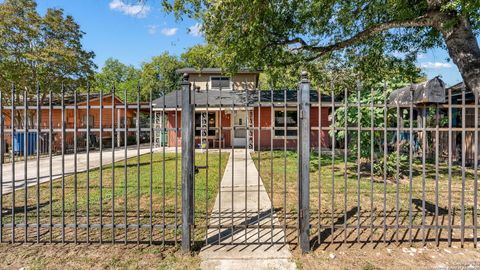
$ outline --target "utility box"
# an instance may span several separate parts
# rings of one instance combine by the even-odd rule
[[[25,148],[26,146],[27,147],[26,152],[27,155],[32,155],[36,153],[37,149],[36,150],[37,138],[37,133],[35,132],[28,132],[27,135],[27,144],[25,147],[25,136],[25,132],[18,132],[14,134],[13,139],[13,150],[14,154],[19,155],[21,156],[25,154]]]

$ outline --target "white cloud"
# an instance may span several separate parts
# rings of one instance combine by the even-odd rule
[[[160,33],[166,36],[172,36],[176,34],[178,30],[178,28],[162,28],[160,32],[162,32]]]
[[[122,0],[112,0],[109,4],[110,9],[112,10],[119,11],[126,15],[132,16],[134,17],[143,18],[147,16],[151,9],[148,5],[140,4],[128,4],[126,3]]]
[[[423,59],[427,58],[427,55],[423,53],[419,53],[417,56],[417,59]]]
[[[147,28],[148,29],[148,33],[153,35],[157,33],[159,26],[160,25],[148,25]]]
[[[423,63],[419,63],[418,67],[425,69],[439,69],[448,68],[452,68],[452,66],[450,63],[436,62],[425,62]]]
[[[188,28],[188,30],[189,34],[193,36],[198,37],[203,35],[202,28],[202,24],[198,23],[196,23],[196,24]]]

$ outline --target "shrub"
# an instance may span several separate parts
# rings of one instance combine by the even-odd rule
[[[384,166],[385,162],[384,158],[379,158],[376,163],[375,161],[373,164],[375,174],[379,176],[383,176],[385,172],[384,170],[386,167],[386,176],[390,178],[395,176],[397,172],[397,153],[390,153],[387,157],[386,162],[386,166]],[[399,155],[398,163],[401,165],[408,161],[408,156],[404,155]],[[399,174],[402,174],[402,170],[399,170]]]

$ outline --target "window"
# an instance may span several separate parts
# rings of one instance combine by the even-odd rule
[[[214,89],[230,89],[231,87],[231,81],[230,77],[220,76],[212,76],[210,79],[211,88]]]
[[[287,127],[286,134],[287,137],[291,137],[297,136],[297,130],[290,130],[287,128],[297,128],[297,111],[289,110],[285,111],[281,110],[278,110],[274,111],[274,123],[275,131],[274,135],[280,137],[286,136],[285,135],[285,126]]]
[[[125,128],[125,117],[122,116],[120,119],[119,127],[121,128]],[[127,118],[126,120],[127,128],[130,128],[131,126],[131,119]]]
[[[208,136],[215,136],[216,132],[215,134],[216,121],[216,117],[215,113],[209,113],[208,116]],[[201,132],[200,127],[201,129],[201,113],[195,113],[195,136],[201,136]]]
[[[82,122],[83,120],[83,127],[87,127],[87,124],[89,124],[89,127],[92,128],[94,127],[94,117],[93,115],[89,115],[88,119],[87,120],[87,116],[85,113],[83,116]]]

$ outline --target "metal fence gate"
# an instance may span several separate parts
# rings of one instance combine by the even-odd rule
[[[82,92],[65,87],[50,90],[37,87],[33,94],[12,89],[0,90],[0,156],[0,207],[0,242],[142,243],[168,245],[181,244],[184,251],[212,244],[295,244],[305,252],[323,245],[350,243],[444,243],[477,244],[478,214],[478,99],[464,90],[457,92],[448,91],[445,103],[427,105],[388,103],[387,85],[365,89],[360,86],[340,88],[328,82],[319,89],[312,89],[304,72],[298,90],[200,89],[184,75],[180,91],[151,92],[142,98],[140,85],[132,99],[125,89],[94,93],[88,89]],[[34,134],[35,140],[18,134]],[[413,98],[413,88],[408,94]]]
[[[201,170],[205,170],[207,177],[205,185],[208,186],[209,171],[219,171],[213,196],[215,202],[211,205],[205,204],[205,219],[203,229],[204,243],[221,245],[278,244],[299,243],[301,248],[306,251],[310,249],[309,176],[310,166],[310,86],[305,73],[299,91],[251,91],[212,89],[198,90],[194,83],[189,82],[189,77],[185,73],[182,85],[182,134],[182,138],[194,138],[197,131],[199,141],[182,139],[182,190],[187,191],[182,193],[182,249],[189,252],[194,239],[195,229],[199,227],[194,216],[199,205],[195,203],[196,188],[200,188],[195,177]],[[287,209],[287,191],[279,192],[275,187],[273,156],[276,147],[287,155],[287,141],[299,156],[295,159],[295,176],[288,180],[289,189],[299,190],[293,201],[289,197],[288,202],[298,206],[293,209]],[[266,112],[273,114],[275,108],[285,111],[292,110],[297,115],[290,120],[298,122],[298,126],[287,125],[287,114],[283,113],[283,124],[277,128],[272,126],[262,126],[262,121],[272,121],[271,115],[265,116]],[[226,159],[226,169],[208,167],[208,156],[212,153],[217,153],[220,159]],[[201,153],[206,156],[207,164],[202,164],[195,160],[195,143]],[[279,145],[274,145],[275,131],[280,131],[284,133]],[[218,148],[210,149],[215,140],[220,140]],[[260,173],[265,170],[272,174],[268,178]],[[217,119],[213,121],[208,121],[212,111]],[[287,174],[282,177],[284,186],[287,186]],[[276,200],[277,194],[283,198],[281,202]],[[215,137],[209,136],[211,130],[215,131]],[[286,162],[283,169],[275,168],[286,173]],[[267,162],[261,160],[267,157],[271,159]],[[208,187],[204,196],[208,197]],[[195,117],[200,118],[196,125]],[[230,141],[225,141],[226,136]],[[167,105],[165,101],[161,104]]]

